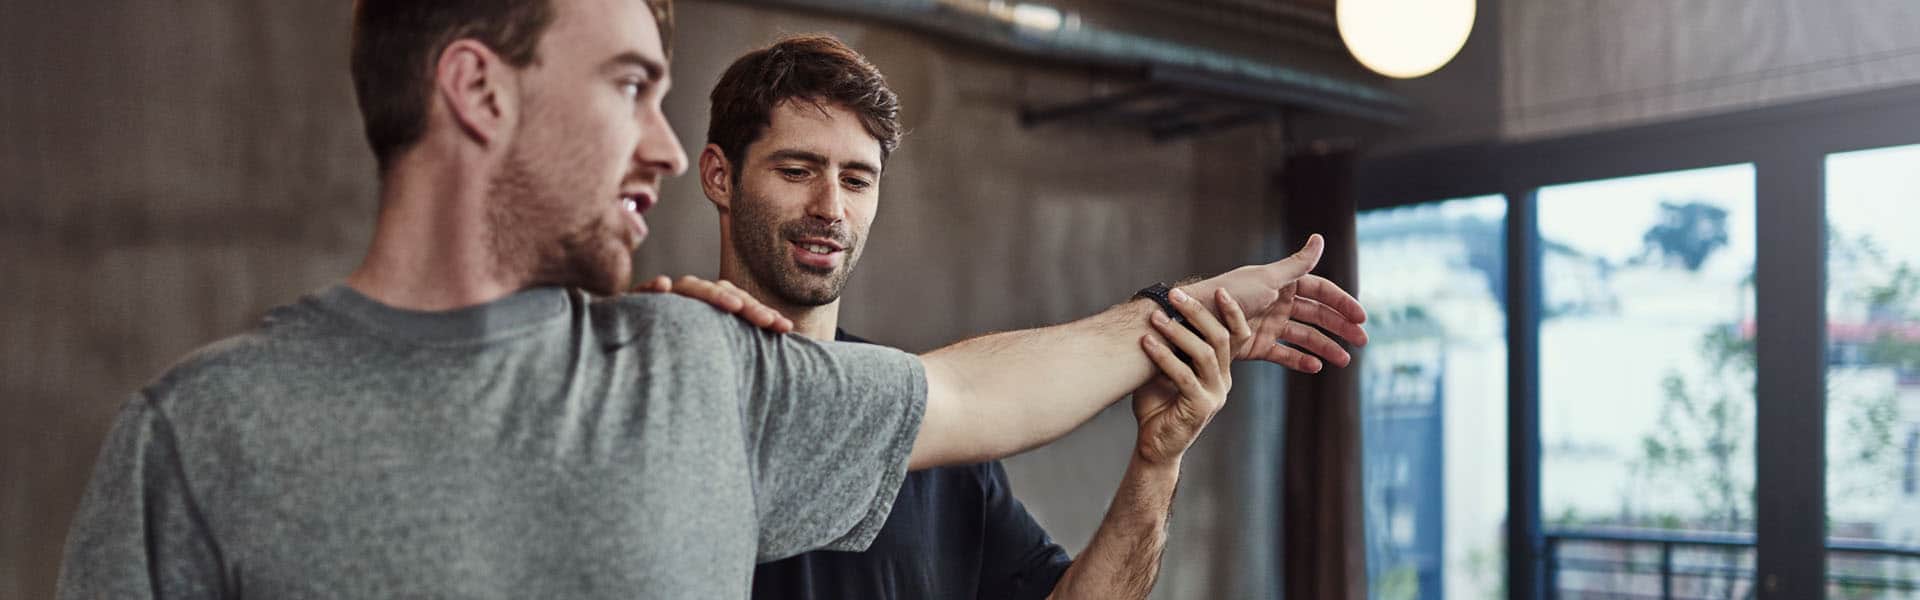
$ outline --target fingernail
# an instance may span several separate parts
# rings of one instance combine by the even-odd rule
[[[1185,292],[1178,288],[1176,288],[1171,291],[1169,295],[1173,300],[1184,303],[1192,301],[1192,298]]]
[[[1168,322],[1168,318],[1162,311],[1156,311],[1151,314],[1151,319],[1154,324],[1164,325]]]

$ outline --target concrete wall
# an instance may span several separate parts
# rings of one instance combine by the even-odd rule
[[[375,188],[345,68],[346,2],[132,3],[72,1],[0,8],[0,276],[9,286],[0,306],[0,599],[50,596],[67,525],[111,416],[130,393],[192,348],[244,328],[266,309],[338,280],[355,265],[370,233]],[[898,31],[842,21],[684,0],[670,113],[687,146],[696,149],[705,132],[705,93],[730,58],[783,32],[833,30],[870,55],[901,92],[912,133],[889,166],[870,250],[849,291],[845,325],[865,336],[916,350],[975,333],[1061,321],[1114,304],[1145,283],[1225,268],[1254,255],[1279,255],[1264,242],[1277,228],[1266,196],[1267,134],[1257,129],[1194,142],[1153,144],[1135,134],[1070,126],[1029,131],[1017,126],[1014,109],[1023,98],[1069,97],[1105,84],[1079,73],[1028,67]],[[1243,372],[1233,402],[1190,458],[1160,592],[1162,597],[1252,597],[1271,590],[1279,428],[1273,370]],[[1063,442],[1009,461],[1017,492],[1057,538],[1077,551],[1093,531],[1128,455],[1133,432],[1132,416],[1120,406]],[[643,273],[714,274],[717,221],[690,178],[671,183],[638,266]]]
[[[370,229],[374,192],[371,157],[362,144],[345,69],[345,3],[268,2],[212,3],[9,2],[0,12],[0,185],[0,355],[0,598],[50,598],[66,528],[110,418],[125,398],[187,350],[243,328],[269,307],[338,279],[356,263]]]

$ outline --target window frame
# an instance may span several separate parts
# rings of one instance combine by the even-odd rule
[[[1537,193],[1541,187],[1742,163],[1754,164],[1757,237],[1755,287],[1756,349],[1759,365],[1755,399],[1755,487],[1769,491],[1756,497],[1755,552],[1759,598],[1823,597],[1827,572],[1824,452],[1808,453],[1804,448],[1826,448],[1825,227],[1804,227],[1825,220],[1825,160],[1828,154],[1920,143],[1920,84],[1543,140],[1494,142],[1365,157],[1355,166],[1357,208],[1367,210],[1489,194],[1507,197],[1508,387],[1508,597],[1515,600],[1549,598],[1540,501],[1540,418],[1538,368],[1541,272]]]

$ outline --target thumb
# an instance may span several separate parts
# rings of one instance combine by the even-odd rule
[[[1321,259],[1324,249],[1324,238],[1316,233],[1310,235],[1304,246],[1294,254],[1270,265],[1274,269],[1275,285],[1284,285],[1300,278],[1313,270]]]

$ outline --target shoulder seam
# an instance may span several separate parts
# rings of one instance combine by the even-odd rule
[[[224,549],[209,523],[204,510],[186,473],[184,451],[164,410],[153,400],[149,390],[142,389],[140,395],[150,411],[154,426],[153,435],[165,437],[165,443],[170,449],[167,469],[171,471],[171,476],[178,481],[185,506],[194,527],[205,540],[221,576],[220,586],[223,597],[237,597],[233,580],[227,576],[230,572]]]

